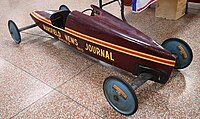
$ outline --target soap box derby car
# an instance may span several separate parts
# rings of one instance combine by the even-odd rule
[[[8,27],[11,35],[15,42],[19,44],[21,41],[21,37],[20,32],[33,27],[38,26],[44,31],[50,35],[72,47],[88,55],[112,65],[132,73],[133,75],[137,75],[137,78],[132,81],[132,83],[128,83],[120,78],[113,76],[108,77],[104,82],[103,86],[104,94],[106,98],[109,103],[115,110],[124,115],[131,115],[135,113],[138,107],[138,103],[137,98],[134,92],[137,88],[143,84],[148,80],[151,80],[163,84],[167,82],[173,69],[181,69],[187,67],[191,62],[193,57],[191,49],[187,43],[182,40],[175,38],[170,38],[165,41],[160,45],[140,31],[123,21],[109,13],[98,7],[91,4],[92,9],[89,9],[92,11],[91,16],[78,11],[70,11],[65,5],[61,5],[59,10],[34,11],[30,14],[32,18],[35,22],[35,24],[31,25],[18,29],[15,23],[11,20],[8,21]]]

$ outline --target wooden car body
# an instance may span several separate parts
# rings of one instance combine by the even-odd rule
[[[132,73],[135,75],[138,75],[144,72],[154,73],[154,76],[151,80],[161,83],[166,83],[176,63],[175,57],[168,51],[158,44],[153,40],[135,28],[126,23],[107,12],[93,5],[92,6],[95,16],[90,16],[78,11],[71,11],[73,12],[65,11],[52,10],[44,11],[35,11],[31,13],[31,16],[37,25],[43,30],[57,39],[80,51],[93,57],[115,66]]]

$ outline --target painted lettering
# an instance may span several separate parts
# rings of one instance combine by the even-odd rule
[[[58,37],[59,38],[61,38],[61,33],[59,31],[48,26],[43,24],[43,29],[48,32]]]
[[[78,46],[78,40],[70,36],[65,34],[64,37],[65,35],[65,40],[66,40],[68,45],[72,44]]]
[[[109,57],[109,53],[110,52],[106,51],[106,55],[105,58],[110,59]]]
[[[99,55],[100,57],[101,53],[99,48],[98,47],[96,52],[98,56]]]
[[[90,52],[101,57],[108,59],[112,61],[114,61],[112,52],[106,51],[108,50],[101,49],[92,45],[86,43],[85,47],[86,45],[85,50]]]
[[[101,49],[101,57],[105,57],[105,56],[104,53],[105,55],[105,50]]]

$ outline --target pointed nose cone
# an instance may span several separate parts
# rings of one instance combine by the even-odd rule
[[[31,12],[31,14],[30,15],[35,18],[38,17],[43,18],[49,20],[52,14],[56,13],[58,10],[47,10],[43,11],[35,11]]]

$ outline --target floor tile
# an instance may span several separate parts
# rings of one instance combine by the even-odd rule
[[[128,23],[137,29],[143,32],[145,32],[143,31],[155,24],[161,20],[163,19],[159,18],[155,17],[155,9],[151,8],[147,8],[145,11],[147,12],[136,13],[133,13],[131,9],[131,7],[125,7],[125,16],[127,20]]]
[[[45,95],[52,90],[51,88],[44,84],[28,74],[9,63],[1,58],[0,59],[0,118],[4,119],[12,117],[20,111],[36,101]]]
[[[143,31],[156,23],[162,19],[160,18],[155,17],[155,9],[151,8],[148,8],[144,11],[146,12],[137,13],[133,13],[132,10],[131,6],[125,6],[124,10],[124,14],[128,24],[129,24],[137,29],[141,31]],[[108,6],[105,6],[104,9],[109,12],[121,19],[120,10],[119,6],[118,8],[118,4],[117,2]],[[104,3],[108,2],[110,0],[102,0],[105,1]]]
[[[144,32],[161,44],[164,40],[171,37],[175,37],[180,38],[184,40],[189,44],[193,51],[193,60],[190,66],[184,69],[179,71],[175,70],[174,72],[176,72],[172,77],[171,81],[166,84],[163,89],[158,91],[158,93],[167,103],[168,113],[164,115],[164,117],[169,118],[178,118],[176,117],[185,118],[199,118],[200,114],[198,113],[200,108],[196,105],[200,105],[200,101],[199,94],[200,87],[198,86],[199,80],[198,78],[200,73],[199,70],[193,70],[195,69],[199,69],[199,50],[200,48],[198,44],[199,44],[199,36],[200,30],[199,32],[200,20],[200,15],[198,14],[189,13],[180,19],[176,21],[167,20],[163,20],[159,22]]]
[[[29,119],[38,118],[45,119],[43,118],[59,119],[57,118],[64,119],[98,119],[102,118],[98,116],[92,112],[81,106],[77,103],[65,96],[55,91],[54,91],[47,95],[43,98],[39,100],[28,108],[20,113],[13,118],[16,119]]]
[[[49,2],[49,4],[46,4],[47,2],[36,1],[32,2],[18,1],[18,0],[14,2],[8,1],[1,1],[2,4],[5,4],[5,9],[0,12],[4,16],[0,23],[3,24],[0,29],[4,29],[0,35],[2,39],[0,39],[1,44],[0,45],[0,56],[11,62],[21,68],[30,73],[45,83],[52,87],[56,87],[68,80],[72,77],[85,69],[93,63],[85,58],[83,58],[79,53],[69,50],[67,46],[60,43],[56,43],[56,40],[45,37],[40,37],[41,35],[50,36],[42,32],[39,28],[35,28],[25,31],[26,32],[31,33],[27,34],[21,33],[22,41],[20,45],[16,45],[12,40],[8,32],[7,23],[10,18],[15,21],[19,28],[33,23],[29,13],[35,10],[46,9],[58,9],[61,4],[66,4],[74,6],[78,9],[76,5],[72,0],[67,2],[63,0],[59,2]],[[83,4],[90,6],[89,3],[94,1],[89,1]],[[60,48],[60,44],[65,47]],[[81,62],[81,65],[80,65],[76,62]],[[85,8],[83,6],[80,10]],[[34,36],[30,34],[35,34]],[[7,11],[7,14],[4,12]]]
[[[103,82],[105,79],[106,78],[111,75],[116,76],[122,77],[127,80],[129,80],[134,77],[131,76],[126,74],[122,75],[121,73],[113,71],[110,69],[97,64],[87,70],[83,73],[82,73],[56,89],[57,90],[61,91],[63,94],[67,95],[73,99],[78,101],[81,104],[92,110],[102,116],[108,118],[118,118],[122,118],[123,116],[117,113],[110,107],[104,96],[102,86],[103,88]]]
[[[136,90],[136,92],[139,104],[139,107],[136,113],[132,116],[127,118],[145,118],[168,117],[173,117],[177,118],[179,113],[184,113],[183,117],[189,115],[189,109],[187,105],[189,103],[199,103],[199,95],[196,91],[192,92],[187,89],[186,81],[190,80],[189,77],[190,74],[185,73],[187,72],[174,70],[171,77],[166,85],[160,84],[150,81],[149,81]],[[114,71],[109,68],[98,65],[94,65],[86,71],[77,76],[57,89],[66,95],[76,100],[81,104],[92,110],[98,114],[106,118],[126,118],[114,111],[109,105],[106,100],[104,96],[102,86],[103,88],[103,82],[105,78],[111,75],[122,77],[129,82],[135,77],[128,74],[119,72],[118,71]],[[182,100],[183,107],[181,108],[177,110],[174,109],[173,104],[180,101],[174,101],[180,97],[180,98],[184,99],[187,95],[184,96],[185,91],[186,92],[191,95],[191,101],[187,100],[187,101]],[[192,113],[197,113],[198,107],[194,105]],[[199,90],[199,86],[195,85],[195,90]],[[191,82],[199,82],[195,80]],[[177,113],[173,113],[174,110]],[[179,112],[182,110],[184,112]],[[190,115],[189,117],[194,117]],[[196,94],[196,96],[192,94]],[[175,114],[173,115],[170,114]]]
[[[25,42],[24,40],[21,44],[18,45],[11,41],[6,41],[6,40],[2,42],[2,46],[0,49],[0,56],[11,62],[21,68],[30,73],[45,83],[51,86],[51,87],[55,87],[70,79],[72,77],[85,69],[94,63],[84,57],[78,52],[74,50],[73,50],[63,43],[54,39],[38,36],[33,36],[29,34],[24,34],[23,33]],[[41,34],[45,36],[47,34]],[[77,62],[81,62],[81,66],[79,63]]]
[[[186,41],[191,47],[193,51],[193,63],[188,67],[181,70],[174,70],[168,82],[164,85],[149,81],[135,91],[139,102],[139,107],[137,111],[134,115],[127,117],[121,115],[111,108],[104,96],[102,86],[106,77],[113,75],[120,77],[129,82],[135,77],[128,73],[113,68],[101,66],[100,64],[73,50],[57,40],[51,38],[37,27],[26,31],[22,33],[22,42],[19,46],[13,42],[8,32],[7,23],[9,19],[15,20],[19,28],[33,23],[29,13],[35,10],[57,9],[61,4],[65,4],[72,10],[77,10],[82,11],[87,8],[92,4],[98,5],[98,0],[83,0],[80,6],[80,1],[68,0],[51,1],[45,0],[35,0],[33,1],[19,0],[0,1],[1,6],[0,11],[0,27],[1,31],[0,36],[0,94],[0,118],[8,118],[16,115],[15,118],[99,118],[103,117],[107,119],[126,118],[146,119],[153,118],[183,118],[200,119],[200,99],[199,72],[200,46],[199,47],[200,39],[200,12],[196,10],[189,10],[188,14],[178,20],[167,20],[155,17],[155,9],[149,8],[139,14],[132,13],[131,7],[125,7],[125,16],[129,24],[143,32],[157,42],[161,44],[166,39],[172,37],[180,38]],[[120,19],[120,13],[118,3],[103,8]],[[56,90],[48,94],[51,90],[57,86]],[[110,0],[103,0],[104,3]]]
[[[162,19],[154,25],[143,31],[143,32],[154,40],[161,44],[162,44],[163,41],[169,38],[173,38],[173,37],[182,39],[190,43],[190,41],[196,41],[200,42],[195,38],[195,36],[199,30],[198,31],[200,24],[200,15],[192,14],[188,14],[177,20],[168,20]]]

